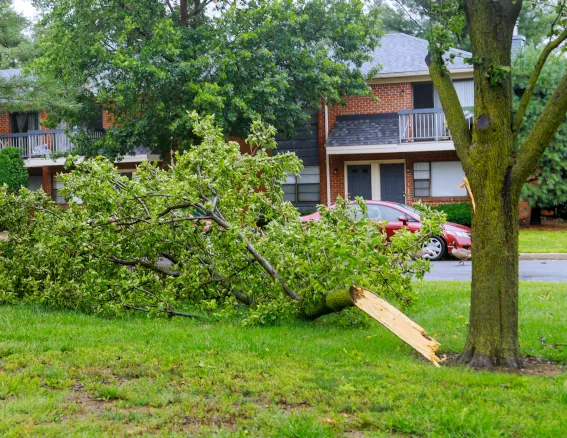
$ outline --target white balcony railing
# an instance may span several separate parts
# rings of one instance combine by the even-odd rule
[[[30,131],[20,134],[0,134],[0,149],[11,147],[19,148],[24,159],[48,157],[53,154],[66,153],[71,152],[73,145],[65,130],[61,129],[45,130]],[[89,131],[89,135],[94,139],[98,139],[104,135],[104,131]]]
[[[399,118],[400,143],[419,141],[436,141],[451,140],[451,134],[448,128],[445,115],[442,109],[430,109],[404,110],[398,112]],[[470,125],[472,122],[472,113],[465,111],[465,115]]]

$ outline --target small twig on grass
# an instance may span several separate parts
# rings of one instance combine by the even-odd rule
[[[176,316],[189,318],[200,319],[209,319],[205,317],[200,315],[194,314],[190,314],[171,310],[167,309],[161,309],[157,312],[166,314],[170,317]],[[138,307],[137,306],[125,305],[124,308],[132,310],[136,310],[141,311],[146,313],[150,313],[150,310]]]

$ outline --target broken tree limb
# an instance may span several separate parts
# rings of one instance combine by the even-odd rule
[[[303,318],[307,320],[313,320],[325,315],[336,312],[338,312],[348,307],[353,307],[355,304],[352,298],[350,291],[346,289],[338,289],[327,293],[323,298],[313,305],[305,308],[303,312]]]
[[[435,354],[439,347],[439,343],[426,335],[426,331],[391,304],[369,291],[353,285],[349,290],[342,289],[331,291],[315,304],[304,309],[303,317],[309,321],[331,313],[338,312],[347,308],[355,306],[369,315],[421,354],[428,360],[438,367],[441,360]]]
[[[421,354],[428,360],[438,367],[440,360],[435,354],[440,345],[437,341],[427,336],[425,330],[392,305],[377,296],[371,292],[353,285],[350,290],[350,295],[356,307],[360,309],[375,319],[381,324]]]

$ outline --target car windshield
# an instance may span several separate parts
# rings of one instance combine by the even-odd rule
[[[420,218],[420,211],[410,206],[403,204],[397,204],[399,207],[416,215]]]

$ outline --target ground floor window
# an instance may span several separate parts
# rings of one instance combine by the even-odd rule
[[[60,190],[64,187],[64,185],[59,176],[55,175],[53,175],[52,184],[52,196],[54,200],[57,204],[65,204],[66,202],[65,198],[60,194]]]
[[[462,197],[467,196],[466,189],[458,187],[462,182],[465,175],[460,161],[442,161],[438,162],[413,162],[414,189],[414,197]]]
[[[431,196],[431,162],[416,162],[413,164],[414,180],[414,197],[427,197]]]
[[[320,202],[320,166],[307,166],[301,171],[299,176],[288,174],[285,182],[282,186],[284,193],[284,199],[293,203],[316,203]]]
[[[28,181],[28,189],[31,191],[36,191],[42,188],[43,183],[42,178],[42,176],[30,175]]]

